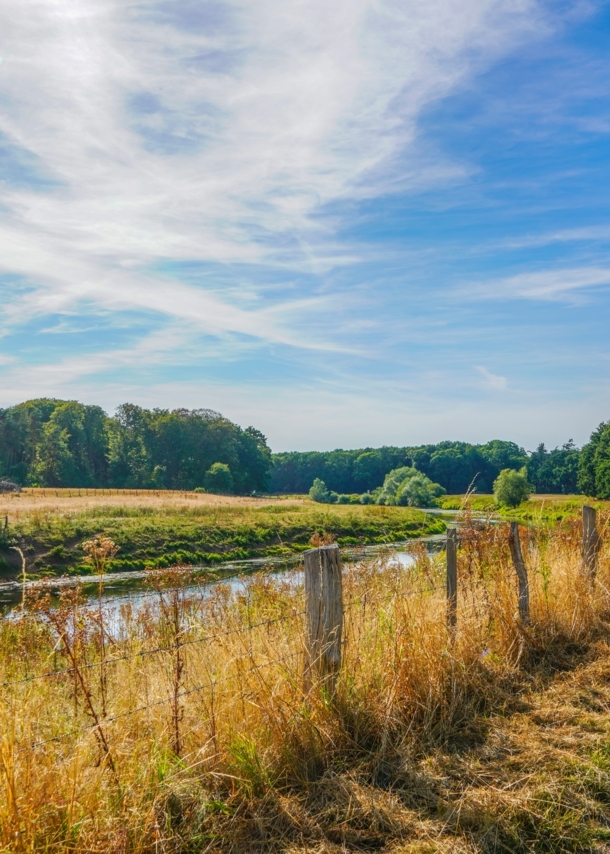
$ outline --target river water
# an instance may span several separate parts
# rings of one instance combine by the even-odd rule
[[[283,576],[286,580],[296,584],[301,583],[302,557],[296,554],[293,559],[279,558],[261,558],[218,565],[214,568],[212,579],[208,567],[191,567],[196,580],[186,586],[186,591],[207,596],[217,584],[228,584],[237,591],[253,573],[264,570]],[[108,574],[104,577],[102,600],[105,611],[118,617],[122,605],[128,601],[136,612],[148,601],[154,601],[157,595],[150,587],[150,573],[138,572]],[[413,557],[407,549],[407,543],[398,543],[385,546],[365,546],[357,549],[347,548],[341,550],[343,563],[349,565],[364,559],[370,559],[381,554],[386,554],[406,568],[413,562]],[[56,601],[62,589],[82,583],[82,589],[85,596],[98,603],[99,576],[64,577],[46,579],[44,587]],[[20,611],[22,600],[22,584],[18,581],[0,583],[0,618],[9,618]],[[426,542],[429,549],[437,549],[444,540],[443,534],[411,542]],[[27,582],[26,587],[30,589],[41,584],[38,582]],[[198,570],[205,573],[197,578]]]

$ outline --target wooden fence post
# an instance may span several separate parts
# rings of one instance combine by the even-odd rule
[[[582,511],[583,537],[582,542],[582,554],[583,568],[593,581],[596,575],[598,555],[602,542],[596,526],[596,511],[593,507],[583,504]]]
[[[522,552],[519,533],[519,526],[517,522],[510,522],[509,544],[512,561],[518,580],[518,606],[520,619],[524,625],[528,625],[530,621],[529,588],[529,583],[527,571]]]
[[[458,586],[457,563],[457,550],[458,534],[457,529],[453,528],[447,530],[446,553],[446,576],[447,598],[447,622],[450,630],[454,630],[457,624],[457,594]]]
[[[341,559],[338,545],[333,544],[308,550],[304,554],[306,607],[306,629],[307,659],[305,667],[305,688],[309,691],[317,676],[330,692],[334,692],[336,680],[341,664],[341,655],[343,616],[342,577]]]

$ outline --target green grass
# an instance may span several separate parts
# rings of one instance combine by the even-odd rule
[[[495,503],[493,495],[474,495],[469,497],[468,504],[469,508],[475,512],[487,514],[525,523],[552,524],[580,516],[583,504],[589,504],[602,512],[610,510],[610,501],[600,501],[580,495],[557,496],[536,496],[513,509],[498,507]],[[439,499],[439,506],[445,509],[461,510],[464,505],[464,495],[446,495]]]
[[[313,533],[333,534],[340,545],[349,546],[390,543],[443,532],[446,526],[442,520],[410,508],[392,508],[369,506],[326,506],[283,503],[264,506],[129,507],[125,506],[99,506],[80,512],[56,512],[32,511],[10,528],[9,533],[25,552],[31,574],[90,573],[81,548],[82,541],[96,535],[109,536],[119,545],[119,552],[109,567],[111,571],[125,571],[182,564],[213,565],[223,561],[262,557],[290,556],[307,549]],[[10,557],[6,547],[0,556]]]

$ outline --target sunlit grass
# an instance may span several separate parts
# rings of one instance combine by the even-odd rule
[[[343,665],[334,698],[319,689],[303,691],[303,591],[298,578],[254,575],[237,592],[225,585],[194,595],[171,573],[146,608],[136,613],[127,601],[102,653],[99,618],[72,596],[65,599],[61,616],[32,616],[0,625],[0,657],[4,686],[1,699],[0,836],[5,851],[165,852],[333,851],[384,847],[389,851],[585,851],[603,838],[610,791],[609,654],[610,566],[604,553],[595,587],[581,572],[578,525],[570,524],[523,538],[531,585],[532,625],[525,629],[518,620],[515,584],[503,526],[471,530],[459,555],[460,590],[457,634],[446,630],[443,561],[415,544],[415,566],[407,572],[389,555],[344,570],[345,630]],[[50,678],[15,681],[70,666],[69,644],[82,680],[72,671]],[[106,656],[106,717],[102,716],[102,654]],[[107,754],[92,724],[92,704],[108,745]]]
[[[445,525],[442,520],[410,508],[390,508],[370,506],[321,506],[306,500],[255,501],[248,499],[221,502],[181,500],[170,501],[159,495],[122,503],[112,496],[113,501],[84,498],[82,507],[70,508],[55,504],[26,506],[30,508],[14,512],[8,531],[26,552],[29,574],[85,573],[87,569],[80,544],[82,540],[102,535],[110,537],[119,545],[119,551],[109,567],[110,571],[142,570],[148,567],[165,567],[178,563],[213,565],[222,561],[247,559],[251,557],[297,554],[305,548],[314,533],[332,533],[341,545],[359,545],[395,542],[444,531]]]

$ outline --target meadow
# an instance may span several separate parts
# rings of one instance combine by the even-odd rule
[[[531,623],[520,622],[506,526],[465,521],[458,556],[459,593],[457,629],[447,628],[443,554],[430,554],[422,543],[412,543],[414,566],[406,572],[391,553],[343,569],[344,625],[343,662],[333,694],[324,683],[304,681],[304,594],[301,576],[255,574],[236,590],[225,584],[187,590],[178,571],[151,578],[156,602],[137,611],[126,598],[119,622],[108,623],[102,607],[86,607],[77,590],[66,590],[59,608],[52,608],[43,590],[30,598],[20,618],[0,622],[0,778],[0,852],[107,852],[111,854],[285,852],[289,854],[328,854],[378,850],[388,854],[566,852],[606,852],[610,843],[610,560],[607,531],[595,581],[582,573],[578,520],[521,531],[530,582]]]
[[[23,493],[0,496],[0,518],[5,517],[6,525],[0,532],[0,570],[6,578],[20,572],[20,559],[9,545],[17,544],[26,556],[30,578],[67,574],[87,574],[92,571],[81,548],[82,541],[98,535],[111,537],[119,549],[108,571],[125,571],[167,567],[178,564],[213,566],[222,562],[261,557],[292,557],[307,548],[313,534],[334,534],[340,546],[354,546],[390,543],[443,532],[446,524],[440,519],[410,508],[314,504],[306,497],[247,498],[186,492],[158,492],[137,490],[75,490],[27,489]]]

